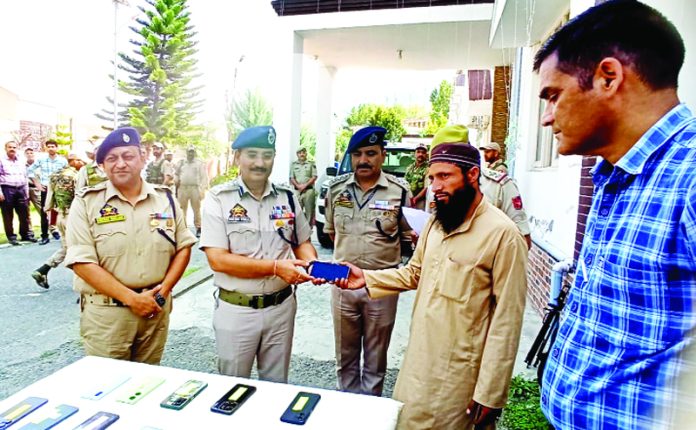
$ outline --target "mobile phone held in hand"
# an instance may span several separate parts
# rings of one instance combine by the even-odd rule
[[[255,387],[243,384],[237,384],[223,396],[211,407],[211,411],[223,414],[230,415],[236,411],[256,391]]]
[[[321,397],[319,394],[304,392],[299,392],[290,404],[281,417],[281,421],[288,423],[299,425],[304,425],[319,401]]]
[[[325,279],[328,281],[336,281],[340,279],[347,279],[350,273],[350,269],[348,266],[340,264],[321,261],[314,261],[309,264],[308,274],[314,278]]]

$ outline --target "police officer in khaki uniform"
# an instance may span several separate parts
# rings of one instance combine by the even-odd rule
[[[194,223],[196,230],[196,236],[200,238],[201,230],[201,204],[208,182],[207,174],[204,163],[200,160],[196,158],[196,150],[195,146],[189,146],[187,150],[187,156],[186,160],[181,160],[176,167],[176,178],[177,196],[181,204],[183,213],[187,214],[189,203],[191,204],[194,217]]]
[[[176,179],[175,174],[176,168],[173,159],[173,151],[169,150],[164,150],[164,161],[162,164],[162,170],[164,177],[163,181],[163,185],[166,185],[170,190],[175,191],[175,181]]]
[[[499,144],[495,142],[488,142],[480,145],[479,150],[483,151],[485,163],[482,163],[482,166],[487,168],[491,170],[503,173],[508,173],[508,169],[507,166],[503,160],[500,155],[501,151],[501,148]]]
[[[379,127],[366,127],[356,132],[350,140],[347,151],[351,154],[353,173],[340,176],[331,182],[327,195],[326,220],[325,231],[335,240],[334,260],[350,262],[363,269],[381,269],[397,267],[401,260],[401,239],[408,236],[411,230],[402,215],[401,208],[408,205],[411,197],[408,184],[381,171],[385,159],[384,140],[386,129]],[[365,290],[351,291],[332,289],[332,298],[338,383],[339,390],[381,396],[387,364],[387,352],[395,319],[398,297],[393,296],[378,300],[369,300]],[[361,354],[365,358],[361,371]]]
[[[316,193],[314,187],[317,177],[317,171],[315,163],[307,161],[307,152],[305,148],[300,148],[297,152],[298,159],[291,164],[290,173],[290,181],[299,195],[300,203],[307,219],[311,225],[314,225],[314,213],[316,198]]]
[[[307,266],[307,261],[316,259],[317,253],[310,241],[310,228],[291,189],[276,185],[268,181],[274,164],[276,134],[272,126],[259,126],[244,130],[233,143],[234,159],[239,167],[240,176],[234,180],[212,188],[203,202],[200,248],[204,250],[214,274],[214,283],[218,290],[213,320],[220,373],[232,376],[249,377],[256,358],[259,379],[283,382],[287,382],[297,302],[294,295],[295,285],[312,279],[300,268]]]
[[[480,188],[485,197],[496,207],[504,212],[517,226],[530,249],[532,244],[529,223],[517,185],[508,174],[481,167]],[[431,151],[438,145],[444,143],[468,143],[468,129],[461,125],[454,125],[440,131],[435,136],[431,144]],[[430,189],[427,196],[429,212],[433,209],[435,203]]]
[[[160,362],[167,337],[169,316],[172,306],[171,292],[186,268],[195,239],[187,228],[178,204],[167,188],[150,184],[142,180],[140,174],[145,162],[140,153],[140,138],[135,128],[126,127],[114,131],[106,137],[97,154],[97,162],[103,166],[109,180],[96,186],[83,189],[73,201],[66,228],[68,249],[65,264],[76,273],[74,288],[81,296],[81,313],[80,330],[86,354],[156,364]]]

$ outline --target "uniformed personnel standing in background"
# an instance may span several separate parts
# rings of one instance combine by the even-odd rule
[[[175,172],[176,182],[177,196],[181,204],[182,210],[185,216],[187,213],[190,202],[193,211],[196,236],[200,238],[201,230],[201,201],[203,200],[208,181],[207,173],[204,163],[200,160],[196,158],[196,147],[191,145],[187,150],[187,156],[186,160],[182,160],[177,164]]]
[[[249,377],[256,358],[259,379],[283,382],[287,381],[293,338],[295,313],[297,305],[293,286],[312,279],[300,269],[318,256],[310,240],[311,229],[292,190],[269,182],[274,162],[276,135],[272,126],[260,126],[243,130],[232,145],[235,163],[239,166],[240,176],[234,180],[212,188],[203,202],[202,227],[200,248],[204,250],[214,274],[214,283],[218,290],[213,320],[220,373],[232,376]]]
[[[481,166],[481,175],[479,176],[480,188],[485,197],[497,208],[503,211],[517,226],[526,241],[529,250],[532,244],[528,219],[518,187],[512,178],[506,173],[491,170]],[[431,144],[431,153],[437,145],[444,143],[469,143],[468,130],[464,125],[454,125],[443,128],[436,133]],[[434,205],[432,193],[429,191],[427,209],[432,212]]]
[[[421,210],[425,208],[426,192],[426,179],[428,167],[428,147],[424,144],[419,144],[415,151],[415,160],[406,170],[404,178],[409,185],[413,197],[410,199],[410,206]]]
[[[495,171],[507,174],[508,172],[508,167],[505,163],[501,156],[501,148],[499,144],[495,142],[486,142],[479,145],[479,150],[483,151],[484,158],[485,162],[482,162],[482,167]]]
[[[74,289],[80,294],[81,310],[80,331],[86,354],[156,364],[160,362],[168,334],[169,315],[172,308],[171,291],[182,275],[189,261],[195,238],[187,228],[178,203],[166,187],[149,184],[141,179],[140,174],[145,164],[145,158],[140,153],[140,137],[134,128],[126,127],[114,131],[107,136],[98,150],[96,160],[104,169],[109,180],[98,185],[81,190],[72,204],[66,229],[68,249],[65,264],[76,273]]]
[[[75,188],[77,191],[81,190],[85,187],[90,186],[90,187],[101,183],[108,179],[102,168],[96,163],[96,154],[99,148],[98,144],[91,150],[87,150],[86,154],[90,161],[90,162],[80,169],[77,176]]]
[[[316,194],[314,186],[317,179],[317,171],[315,163],[307,160],[307,149],[301,148],[296,151],[298,159],[291,164],[290,173],[290,181],[293,186],[299,195],[300,204],[307,219],[312,227],[314,224],[314,214],[316,199]]]
[[[146,181],[152,184],[163,184],[165,178],[164,167],[165,159],[163,155],[164,145],[159,142],[152,143],[152,154],[154,159],[147,163],[145,170],[146,174],[145,177]]]
[[[31,274],[38,286],[49,289],[48,276],[50,269],[55,268],[63,262],[65,258],[67,249],[65,235],[66,231],[65,227],[70,207],[75,196],[77,175],[79,170],[83,167],[84,163],[76,153],[71,153],[67,155],[68,165],[59,171],[53,174],[49,179],[48,191],[44,211],[56,210],[58,214],[56,224],[58,230],[61,236],[61,247],[50,256],[48,260]]]
[[[401,239],[409,236],[411,230],[402,215],[401,207],[408,206],[411,196],[408,184],[381,171],[386,155],[384,139],[387,130],[381,127],[367,127],[357,131],[351,138],[347,150],[351,155],[353,172],[338,177],[331,182],[327,195],[325,231],[335,240],[334,260],[347,261],[363,269],[381,269],[397,267],[401,260]],[[387,352],[396,315],[398,296],[394,295],[380,300],[370,300],[365,290],[350,291],[334,288],[332,292],[332,309],[334,325],[338,388],[345,391],[381,396],[387,365]],[[361,370],[361,357],[364,353],[364,362]]]
[[[166,185],[170,190],[176,194],[177,190],[175,190],[176,172],[175,165],[173,159],[174,152],[168,149],[164,151],[164,161],[162,164],[162,169],[164,177],[163,181],[163,185]]]

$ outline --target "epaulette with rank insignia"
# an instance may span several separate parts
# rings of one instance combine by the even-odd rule
[[[275,190],[288,191],[294,192],[294,188],[290,186],[290,185],[286,183],[282,183],[278,184],[273,183],[272,185],[277,189]]]
[[[485,168],[481,168],[481,174],[487,178],[497,183],[503,184],[511,180],[507,173],[497,171]]]
[[[331,180],[328,185],[329,187],[330,188],[337,184],[344,182],[350,178],[353,174],[351,171],[350,173],[346,173],[338,176]]]
[[[232,180],[221,184],[217,185],[211,188],[209,192],[213,195],[216,195],[223,192],[228,191],[238,191],[240,187],[236,180]]]
[[[410,187],[408,183],[405,179],[397,177],[391,174],[385,174],[386,177],[388,181],[393,183],[405,190],[408,191],[410,190]]]
[[[93,186],[86,186],[76,192],[75,195],[77,197],[82,197],[89,193],[104,190],[106,187],[106,181],[100,183]]]

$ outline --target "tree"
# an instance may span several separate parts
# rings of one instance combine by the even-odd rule
[[[196,33],[190,23],[190,16],[185,0],[145,0],[148,6],[138,8],[144,16],[135,20],[138,25],[129,27],[138,36],[130,42],[134,45],[133,57],[119,52],[122,63],[117,66],[128,74],[127,80],[119,81],[119,90],[131,96],[125,104],[126,109],[119,113],[120,122],[128,124],[138,129],[145,143],[159,141],[169,145],[184,146],[194,140],[203,133],[203,127],[194,124],[196,115],[199,113],[202,102],[198,97],[200,87],[193,87],[192,82],[197,76],[195,55],[197,51],[194,39]],[[111,120],[114,113],[104,109],[104,115],[96,115],[102,119]]]
[[[399,142],[406,131],[402,123],[406,116],[406,110],[400,106],[387,106],[372,104],[362,104],[352,108],[347,117],[344,125],[339,132],[336,139],[336,156],[339,160],[346,149],[351,136],[354,132],[360,128],[368,126],[379,126],[387,129],[386,139],[392,142]]]
[[[273,113],[271,105],[263,96],[258,88],[254,90],[247,90],[242,98],[238,100],[233,100],[229,103],[226,114],[226,120],[229,139],[233,140],[241,131],[247,128],[264,125],[272,125]]]
[[[431,108],[430,119],[425,131],[425,135],[433,135],[441,128],[447,125],[449,118],[450,101],[453,91],[453,85],[445,80],[440,83],[439,87],[433,90],[430,96]]]
[[[301,128],[300,135],[300,143],[299,147],[307,149],[307,159],[310,161],[315,161],[316,153],[316,147],[317,139],[315,131],[308,125],[304,124]]]
[[[64,156],[68,155],[69,151],[72,147],[73,141],[73,135],[68,126],[62,125],[57,125],[56,127],[54,139],[58,145],[58,153]]]

